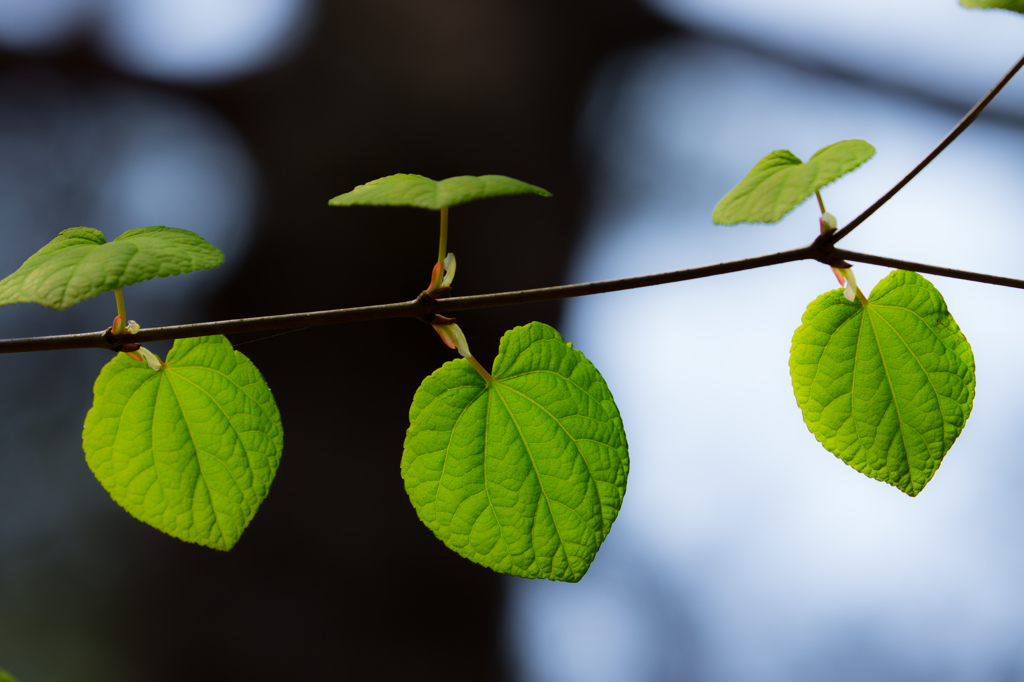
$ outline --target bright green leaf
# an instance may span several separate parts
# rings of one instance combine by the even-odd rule
[[[273,397],[259,370],[222,335],[176,340],[163,369],[155,371],[121,353],[105,366],[94,386],[94,403],[86,418],[82,441],[89,467],[112,497],[133,516],[179,539],[226,551],[236,543],[268,493],[280,461],[283,444],[282,421]]]
[[[397,174],[374,180],[330,200],[328,205],[335,206],[368,205],[379,206],[409,206],[435,210],[490,197],[524,194],[533,194],[549,197],[550,193],[544,189],[502,175],[466,176],[454,177],[438,181],[416,174]]]
[[[894,271],[873,289],[867,306],[846,301],[842,290],[828,291],[809,305],[794,335],[790,363],[794,392],[808,427],[825,448],[865,475],[891,484],[914,497],[926,486],[963,428],[971,412],[975,391],[975,367],[972,349],[948,311],[940,293],[926,279],[914,272]]]
[[[583,577],[615,520],[622,502],[629,467],[626,436],[613,398],[597,369],[551,327],[535,322],[504,334],[493,367],[494,382],[488,386],[465,359],[451,360],[424,380],[414,397],[402,461],[402,473],[407,491],[420,518],[452,551],[496,571],[521,576],[575,582]]]
[[[0,669],[0,682],[17,682],[14,677],[2,669]]]
[[[858,167],[874,155],[875,148],[863,140],[844,140],[820,149],[806,164],[787,150],[774,151],[759,161],[742,181],[720,200],[713,213],[713,221],[718,224],[757,223],[774,223],[821,188]]]
[[[156,226],[127,231],[111,242],[106,242],[103,232],[90,228],[78,227],[65,230],[26,261],[17,271],[0,281],[0,306],[15,303],[36,303],[59,310],[65,309],[81,301],[99,294],[157,277],[164,277],[220,266],[224,259],[223,253],[193,232],[174,228]]]
[[[964,7],[971,8],[991,8],[1004,9],[1020,13],[1024,13],[1024,0],[960,0],[960,4]]]

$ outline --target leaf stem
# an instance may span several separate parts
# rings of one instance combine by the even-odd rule
[[[1015,64],[991,90],[974,105],[946,137],[913,169],[890,190],[873,204],[835,234],[833,241],[837,242],[846,236],[886,203],[928,165],[950,144],[977,119],[980,114],[1003,88],[1024,65],[1024,55]]]
[[[438,262],[444,263],[447,253],[448,227],[448,207],[446,206],[440,208],[440,233],[438,257]]]
[[[116,301],[117,310],[117,314],[127,323],[127,319],[122,291],[123,290],[119,288],[114,290]]]
[[[493,376],[482,366],[480,362],[476,360],[474,356],[471,355],[466,358],[468,361],[489,386],[494,380]]]
[[[816,190],[815,194],[822,214],[826,213],[825,204],[824,206],[823,200],[820,194],[820,191]]]
[[[127,319],[122,290],[119,288],[114,290],[117,310],[117,316],[111,329],[114,334],[119,335],[124,334],[128,320]]]

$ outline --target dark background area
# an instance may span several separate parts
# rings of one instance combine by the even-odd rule
[[[286,432],[283,460],[271,493],[237,547],[227,554],[179,542],[136,521],[116,507],[77,537],[87,549],[63,550],[45,539],[2,547],[4,568],[31,563],[0,597],[0,661],[26,682],[63,670],[61,659],[96,662],[79,679],[177,680],[386,679],[502,680],[511,677],[502,642],[503,580],[450,552],[418,521],[402,487],[399,465],[410,400],[421,379],[454,355],[427,325],[411,319],[311,329],[250,343],[262,335],[232,338],[263,372],[280,406]],[[124,81],[202,101],[232,124],[255,159],[263,183],[249,255],[219,292],[197,300],[189,322],[409,300],[426,286],[436,251],[437,214],[411,209],[328,209],[327,199],[375,177],[405,171],[440,178],[464,174],[502,173],[548,188],[555,198],[519,197],[453,208],[449,246],[459,259],[456,293],[480,293],[561,283],[585,203],[585,170],[578,164],[575,131],[585,91],[596,68],[617,50],[675,31],[629,0],[586,1],[321,2],[312,35],[288,60],[242,80],[204,87],[157,84],[114,71],[85,42],[45,56],[0,53],[0,74],[37,67],[58,73],[82,92]],[[458,320],[478,358],[488,366],[503,331],[535,319],[558,326],[557,303],[464,313]],[[70,422],[80,423],[88,407],[81,385],[60,399]],[[79,453],[61,452],[47,466],[72,468],[81,481],[91,477]],[[59,317],[42,316],[28,334],[65,333]],[[77,653],[58,644],[70,630],[89,633]],[[32,389],[31,404],[52,402],[43,385]],[[97,365],[99,350],[65,354]],[[63,358],[51,366],[82,380]],[[84,329],[109,325],[106,312]],[[19,672],[13,660],[36,660]],[[3,365],[15,373],[19,359]],[[64,224],[43,226],[55,234]],[[40,435],[53,428],[43,419]]]

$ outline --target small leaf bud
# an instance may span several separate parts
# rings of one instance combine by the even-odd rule
[[[445,272],[444,278],[440,287],[445,288],[450,286],[454,278],[456,269],[456,260],[453,253],[448,253],[443,264]]]
[[[427,289],[427,293],[435,291],[441,287],[441,282],[444,271],[444,266],[443,262],[439,261],[433,266],[430,282]]]
[[[156,355],[144,348],[140,348],[138,352],[145,360],[151,369],[155,371],[162,369],[165,365]]]

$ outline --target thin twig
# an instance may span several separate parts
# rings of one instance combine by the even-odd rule
[[[413,317],[428,320],[436,314],[447,314],[457,311],[555,300],[646,287],[707,277],[809,259],[831,264],[844,260],[879,265],[965,280],[1024,289],[1024,280],[959,270],[832,248],[827,240],[820,239],[805,247],[728,262],[643,276],[437,300],[424,294],[407,302],[313,312],[249,318],[144,329],[134,336],[113,337],[108,331],[77,334],[0,340],[0,354],[78,348],[102,348],[115,351],[122,343],[139,343],[211,335],[287,329],[401,317]]]
[[[950,144],[965,130],[969,127],[992,100],[1024,65],[1024,55],[987,94],[972,107],[956,126],[939,144],[933,151],[891,189],[873,204],[840,230],[834,234],[834,241],[839,241],[862,223],[882,206],[886,203],[928,165]]]
[[[871,264],[947,277],[1020,289],[1024,289],[1024,280],[936,266],[880,256],[859,253],[836,248],[832,252],[835,257],[850,261]]]
[[[669,272],[620,279],[437,300],[423,294],[411,301],[373,306],[209,322],[144,329],[132,336],[113,337],[107,331],[78,334],[0,340],[0,353],[11,353],[80,348],[101,348],[116,350],[119,344],[148,342],[211,335],[273,330],[402,317],[432,318],[434,314],[445,314],[455,311],[554,300],[664,284],[752,269],[816,257],[816,247],[812,244],[801,248],[728,262]]]
[[[441,299],[432,304],[429,311],[444,314],[455,311],[562,299],[652,286],[736,272],[807,259],[814,259],[817,252],[814,244],[800,248],[744,259],[680,270],[627,278],[541,288],[511,292]]]

